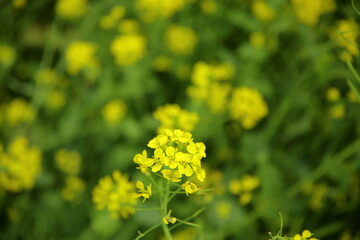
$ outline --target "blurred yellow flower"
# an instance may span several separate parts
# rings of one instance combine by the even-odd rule
[[[133,64],[137,62],[142,59],[145,54],[146,43],[146,39],[141,35],[133,33],[125,34],[117,37],[112,41],[110,49],[115,58],[116,63],[121,66],[128,66]]]
[[[200,3],[200,7],[203,13],[210,15],[216,12],[217,10],[217,3],[213,0],[202,0]]]
[[[247,87],[238,87],[233,90],[231,100],[229,104],[230,111],[230,115],[232,119],[240,121],[241,125],[246,129],[250,129],[256,126],[257,123],[263,118],[268,115],[268,108],[266,103],[263,98],[258,91],[251,89]]]
[[[311,27],[315,27],[319,21],[321,15],[334,11],[336,8],[336,3],[332,0],[292,0],[291,2],[299,22],[309,25]]]
[[[345,113],[345,108],[343,104],[340,103],[335,105],[330,108],[330,117],[334,119],[339,119],[344,117]]]
[[[126,106],[125,104],[122,100],[118,99],[114,99],[110,101],[102,108],[102,115],[105,121],[109,126],[113,126],[120,122],[123,118],[126,112]]]
[[[239,195],[239,200],[240,204],[245,205],[247,205],[251,201],[253,197],[252,193],[260,184],[260,179],[256,176],[254,176],[246,174],[240,179],[232,179],[229,183],[229,192],[235,195]]]
[[[154,69],[160,72],[164,72],[168,70],[170,67],[172,62],[170,58],[161,55],[161,56],[156,57],[153,61],[152,65]]]
[[[37,72],[35,76],[35,82],[40,85],[49,86],[53,85],[59,82],[60,78],[61,78],[59,74],[55,69],[47,68],[46,69],[42,69]]]
[[[333,87],[332,87],[328,89],[327,88],[326,96],[327,100],[331,102],[335,102],[339,100],[341,96],[340,93],[340,92],[337,88]]]
[[[0,64],[6,66],[4,67],[8,67],[12,65],[15,60],[16,56],[16,54],[15,50],[11,47],[5,44],[1,43],[0,44]]]
[[[335,28],[331,31],[330,35],[332,39],[334,39],[337,43],[339,45],[345,49],[345,51],[341,54],[344,55],[348,55],[346,56],[342,56],[343,60],[351,60],[353,55],[354,56],[358,56],[359,54],[359,50],[357,42],[358,42],[359,35],[358,28],[357,24],[353,21],[349,20],[341,20],[336,23],[336,24]]]
[[[172,52],[177,55],[191,55],[197,43],[197,37],[195,31],[190,28],[182,26],[172,24],[167,28],[166,33],[166,41],[167,45],[171,52]]]
[[[139,13],[142,20],[147,22],[151,22],[160,19],[164,19],[169,18],[179,11],[184,7],[184,5],[192,1],[190,0],[170,0],[172,1],[166,0],[136,0],[136,7]]]
[[[199,118],[197,114],[193,112],[190,112],[181,108],[180,107],[179,105],[175,104],[167,104],[164,106],[158,107],[154,113],[153,114],[154,118],[161,122],[161,126],[158,129],[158,133],[165,133],[166,128],[167,129],[181,129],[185,131],[192,131],[197,123]]]
[[[16,8],[22,8],[26,5],[27,1],[28,0],[12,0],[12,5]]]
[[[121,18],[122,19],[125,16],[126,10],[123,6],[117,5],[111,9],[111,10],[109,14],[102,17],[99,24],[102,29],[110,29],[116,27]]]
[[[60,149],[56,151],[55,156],[55,161],[58,168],[62,171],[66,173],[71,175],[75,175],[79,173],[81,164],[81,158],[80,154],[76,151],[72,151],[64,149]]]
[[[252,32],[250,35],[250,39],[249,41],[252,46],[260,49],[265,47],[266,41],[266,35],[262,32]]]
[[[65,56],[67,64],[67,70],[69,74],[74,75],[78,74],[79,72],[83,70],[87,70],[97,72],[99,67],[99,61],[95,54],[97,50],[97,46],[94,44],[89,42],[81,41],[75,41],[68,46],[66,50]]]
[[[133,183],[129,181],[128,176],[116,170],[112,174],[112,176],[106,176],[100,179],[98,184],[95,187],[92,192],[92,199],[95,204],[99,210],[106,209],[110,212],[113,218],[117,218],[120,216],[123,218],[127,218],[135,212],[135,206],[137,202],[137,198],[134,197],[135,193],[135,187]]]
[[[216,212],[218,216],[222,219],[228,219],[230,215],[231,211],[231,207],[230,203],[226,202],[220,202],[216,204]]]
[[[30,189],[34,187],[36,178],[39,174],[41,169],[41,164],[42,154],[39,148],[29,146],[28,139],[23,136],[18,136],[9,144],[7,153],[0,148],[0,187],[8,191],[14,192],[18,192],[25,189]]]
[[[267,5],[265,1],[261,0],[253,0],[252,3],[252,12],[255,17],[261,21],[267,23],[271,22],[275,18],[276,14],[274,10],[269,6]]]
[[[65,95],[63,91],[59,90],[51,90],[47,93],[46,100],[46,104],[49,108],[54,109],[59,109],[63,107],[66,101]]]
[[[66,19],[74,19],[82,16],[85,15],[88,9],[87,0],[58,0],[56,4],[56,12],[62,17]]]
[[[130,33],[137,33],[139,30],[140,26],[138,21],[133,19],[125,19],[121,21],[119,25],[118,30],[122,32],[123,33],[129,34]]]
[[[18,98],[13,100],[6,106],[5,111],[5,118],[8,123],[13,126],[15,126],[21,123],[30,123],[34,120],[35,116],[35,109],[24,100]]]
[[[66,179],[66,184],[65,188],[62,189],[61,194],[62,198],[67,201],[74,201],[79,195],[85,191],[85,183],[81,178],[74,176],[68,176]]]
[[[202,101],[206,103],[210,109],[213,114],[219,114],[223,112],[226,108],[226,104],[228,101],[228,96],[231,90],[231,85],[227,81],[234,75],[234,70],[232,66],[227,64],[216,65],[212,65],[202,62],[197,62],[193,68],[191,78],[192,84],[187,90],[188,94],[192,99]]]

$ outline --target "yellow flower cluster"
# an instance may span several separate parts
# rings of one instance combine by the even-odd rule
[[[31,123],[34,119],[35,115],[35,111],[33,107],[26,102],[26,101],[22,99],[17,98],[13,100],[6,106],[5,105],[4,114],[4,118],[9,125],[14,126],[18,125],[22,123]]]
[[[357,42],[358,40],[359,35],[358,31],[358,27],[354,21],[346,20],[341,20],[336,23],[336,27],[331,32],[331,38],[335,40],[341,47],[345,48],[345,50],[342,54],[342,60],[352,60],[352,56],[358,56],[359,54],[359,50]]]
[[[344,117],[345,113],[345,107],[343,103],[339,101],[341,100],[341,94],[339,90],[337,88],[333,87],[332,87],[328,89],[327,88],[326,97],[329,102],[332,102],[332,106],[330,108],[329,114],[331,118],[335,119],[339,119]]]
[[[246,129],[250,129],[256,126],[257,123],[263,118],[268,115],[268,108],[266,103],[258,91],[251,89],[247,87],[240,87],[233,90],[232,97],[229,105],[230,109],[230,114],[231,118],[240,121],[241,125]]]
[[[205,180],[206,174],[205,170],[201,167],[201,158],[206,157],[205,150],[205,145],[201,142],[193,142],[192,134],[188,132],[185,132],[179,129],[173,130],[166,130],[164,134],[160,134],[148,142],[148,147],[154,149],[153,157],[149,158],[145,149],[141,154],[135,154],[133,161],[140,166],[136,167],[146,174],[149,174],[148,168],[153,172],[161,172],[164,178],[165,178],[172,182],[180,182],[184,174],[187,177],[196,176],[198,180],[202,182]],[[190,194],[199,190],[195,184],[190,181],[186,181],[182,186],[186,193]]]
[[[245,205],[247,205],[252,199],[253,198],[252,191],[260,185],[260,180],[258,177],[249,175],[245,175],[240,179],[234,179],[230,181],[229,186],[229,192],[235,195],[239,195],[239,200],[240,204]]]
[[[124,116],[126,112],[126,106],[124,102],[122,100],[118,99],[114,99],[110,101],[102,108],[102,114],[105,121],[109,126],[113,126],[117,124]]]
[[[137,33],[139,30],[140,26],[138,21],[133,19],[125,19],[121,21],[118,28],[119,31],[126,34],[135,33]]]
[[[161,122],[161,126],[157,129],[159,134],[160,133],[165,133],[165,130],[168,129],[172,130],[175,129],[180,129],[186,131],[192,131],[195,127],[198,121],[198,116],[196,113],[187,111],[187,110],[182,109],[179,105],[175,104],[165,104],[167,105],[157,108],[157,109],[153,114],[154,118]]]
[[[293,239],[294,240],[318,240],[318,239],[311,237],[315,234],[312,233],[308,230],[304,230],[300,236],[300,234],[296,234]]]
[[[58,168],[65,173],[72,175],[74,175],[78,174],[80,169],[81,163],[81,158],[80,154],[76,151],[72,151],[64,149],[61,149],[55,152],[55,161]]]
[[[0,43],[0,65],[7,67],[11,66],[15,60],[16,54],[14,49],[9,46],[5,44]]]
[[[121,19],[125,16],[126,10],[123,6],[117,5],[111,9],[111,10],[109,14],[102,17],[99,24],[102,29],[111,29],[115,27]]]
[[[127,218],[135,212],[135,206],[137,202],[137,198],[135,196],[135,187],[133,183],[129,181],[128,176],[116,170],[112,174],[112,176],[106,176],[100,179],[98,185],[93,189],[92,194],[93,195],[92,200],[96,204],[98,209],[107,209],[111,214],[113,218],[117,218],[120,216],[123,218]]]
[[[170,0],[172,1],[166,0],[137,0],[136,3],[136,7],[139,13],[142,20],[147,22],[151,22],[160,19],[165,19],[169,18],[175,14],[177,12],[183,9],[183,8],[187,3],[191,1],[192,0]]]
[[[62,189],[61,194],[62,198],[67,201],[74,201],[79,195],[85,191],[85,182],[80,178],[76,176],[67,176],[66,178],[65,187]]]
[[[139,61],[145,55],[146,39],[142,35],[135,33],[130,33],[122,35],[117,37],[112,41],[111,46],[111,53],[114,55],[116,63],[121,66],[128,66],[133,64]]]
[[[81,162],[81,158],[80,154],[76,151],[72,151],[64,149],[61,149],[55,152],[55,161],[58,168],[63,172],[67,174],[66,178],[65,187],[62,189],[61,194],[64,200],[69,201],[74,201],[81,193],[85,191],[85,184],[83,180],[77,176],[80,170]]]
[[[87,0],[58,0],[56,6],[56,10],[57,14],[58,14],[65,19],[74,19],[82,16],[86,14],[88,8],[87,4]]]
[[[296,16],[300,22],[308,25],[311,27],[315,27],[319,21],[321,15],[334,11],[336,9],[336,5],[334,1],[335,0],[292,0],[292,5],[294,9]]]
[[[18,136],[10,143],[6,152],[0,143],[0,188],[13,192],[18,192],[25,189],[30,189],[34,187],[36,177],[37,177],[40,172],[41,168],[41,163],[42,155],[40,149],[36,147],[29,146],[29,142],[26,138],[22,136]]]
[[[35,76],[35,82],[39,85],[43,87],[47,90],[46,95],[46,100],[45,102],[46,106],[52,109],[59,109],[65,105],[66,99],[63,89],[64,82],[63,79],[56,70],[48,68],[44,69],[39,70]]]
[[[171,52],[172,52],[177,55],[191,55],[197,43],[197,37],[195,31],[190,28],[173,24],[167,28],[166,33],[166,41],[167,45]]]
[[[65,56],[67,64],[67,70],[69,74],[74,75],[78,74],[80,71],[85,70],[93,72],[97,72],[99,68],[99,61],[95,54],[97,51],[97,46],[92,43],[84,41],[75,41],[68,46],[66,50]]]
[[[231,90],[231,85],[227,81],[232,77],[234,73],[234,69],[230,65],[226,64],[216,65],[211,65],[204,62],[197,62],[194,67],[191,76],[192,84],[187,90],[188,95],[193,99],[198,100],[205,102],[213,113],[218,114],[223,112],[226,108],[228,100],[228,96]]]
[[[265,1],[261,0],[255,0],[253,1],[252,2],[252,12],[255,17],[261,21],[265,23],[267,23],[271,22],[275,18],[276,14],[274,10],[269,6],[267,5]]]

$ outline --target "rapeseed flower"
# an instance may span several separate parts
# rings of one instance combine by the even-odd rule
[[[88,7],[87,0],[58,0],[56,4],[56,11],[58,15],[65,19],[75,19],[82,16],[86,14]]]
[[[80,178],[76,176],[67,176],[66,180],[66,184],[65,188],[62,189],[61,194],[62,198],[67,201],[74,201],[79,195],[85,191],[85,182]]]
[[[140,28],[139,23],[137,20],[131,19],[125,19],[121,21],[118,27],[118,30],[123,33],[125,34],[136,33],[138,32]]]
[[[177,219],[177,218],[171,216],[171,214],[172,210],[170,210],[167,215],[163,218],[163,222],[168,225],[169,223],[174,224],[176,223]]]
[[[6,151],[0,146],[0,188],[4,189],[11,192],[19,192],[23,190],[30,189],[34,187],[36,178],[39,174],[41,169],[41,164],[42,154],[39,148],[30,146],[28,139],[23,136],[18,136],[10,143]]]
[[[192,84],[187,90],[188,95],[195,100],[201,101],[206,103],[210,109],[211,112],[217,114],[222,113],[226,108],[226,104],[228,100],[228,96],[231,90],[231,85],[227,81],[232,77],[234,73],[234,69],[230,65],[226,64],[218,65],[212,65],[202,62],[197,62],[193,68],[191,76]]]
[[[247,87],[239,87],[233,90],[232,97],[229,105],[230,111],[230,115],[232,119],[240,121],[241,125],[246,129],[250,129],[256,126],[257,123],[263,118],[268,115],[268,108],[266,103],[263,98],[258,91],[251,89]]]
[[[292,0],[292,5],[294,9],[296,16],[299,22],[306,24],[311,27],[315,27],[319,21],[321,15],[334,11],[336,8],[336,3],[332,0]]]
[[[136,0],[136,7],[139,13],[142,20],[146,22],[151,22],[160,19],[166,19],[171,17],[177,12],[181,10],[187,3],[191,1],[192,0],[170,0],[172,1],[164,0]]]
[[[102,115],[105,121],[109,126],[113,126],[120,122],[123,118],[126,112],[126,106],[125,104],[122,100],[118,99],[114,99],[110,101],[102,108]]]
[[[312,233],[308,230],[304,230],[300,236],[300,234],[296,234],[293,239],[294,240],[316,240],[318,239],[311,237],[315,234]]]
[[[72,175],[75,175],[79,173],[81,164],[81,158],[80,154],[76,151],[72,151],[64,149],[61,149],[56,151],[55,156],[55,161],[58,168],[65,173]]]
[[[172,63],[171,59],[165,56],[161,56],[163,55],[156,57],[153,61],[152,65],[154,69],[160,72],[164,72],[168,70],[170,67]]]
[[[0,43],[0,65],[7,67],[11,66],[15,60],[16,56],[16,54],[15,50],[11,47],[3,43]]]
[[[123,6],[117,5],[113,7],[109,13],[101,18],[99,24],[102,29],[110,29],[114,28],[125,15],[126,11],[126,10]]]
[[[239,195],[239,200],[240,204],[245,205],[246,205],[251,201],[253,197],[252,193],[260,184],[260,180],[258,177],[249,175],[245,175],[240,179],[234,179],[230,181],[229,186],[229,192],[235,195]]]
[[[142,35],[134,33],[130,33],[122,35],[117,37],[112,41],[110,49],[115,58],[116,63],[121,66],[128,66],[133,64],[137,62],[142,59],[145,54],[146,40]]]
[[[44,69],[42,69],[37,72],[35,76],[35,82],[40,85],[45,86],[52,86],[56,84],[60,81],[61,77],[58,72],[54,69],[48,68]]]
[[[136,154],[133,161],[140,166],[138,168],[144,173],[150,174],[148,168],[153,172],[161,172],[163,177],[172,182],[178,182],[182,181],[183,177],[189,178],[195,175],[200,182],[205,181],[206,174],[205,169],[202,168],[201,163],[201,158],[206,157],[205,150],[205,145],[200,142],[193,142],[192,134],[179,129],[171,130],[167,129],[164,134],[163,132],[148,142],[148,147],[154,149],[152,158],[147,157],[147,153],[145,149],[141,154]],[[198,190],[197,186],[193,183],[189,181],[184,184],[183,188],[187,194],[192,193]]]
[[[271,22],[275,18],[276,14],[274,10],[269,6],[267,5],[265,1],[261,0],[255,0],[253,1],[252,2],[252,12],[255,17],[261,21],[265,23],[267,23]]]
[[[97,51],[97,46],[92,43],[84,41],[75,41],[68,46],[66,50],[65,57],[67,65],[67,70],[70,75],[76,75],[80,72],[84,70],[90,71],[96,74],[99,69],[99,60],[95,55]]]
[[[18,125],[22,123],[30,123],[34,120],[35,116],[35,109],[23,99],[18,98],[13,100],[5,107],[5,118],[8,123],[12,126],[14,126]]]
[[[333,87],[332,87],[328,89],[327,88],[326,96],[327,100],[331,102],[335,102],[339,100],[341,96],[340,92],[337,88]]]
[[[106,209],[110,212],[113,218],[118,218],[119,216],[123,218],[127,218],[135,212],[135,206],[137,202],[137,198],[135,198],[135,188],[134,183],[130,182],[128,176],[116,170],[112,174],[112,176],[106,176],[100,179],[98,184],[95,187],[92,192],[92,199],[95,204],[99,210]]]
[[[331,31],[330,35],[332,39],[334,39],[337,43],[339,45],[345,49],[343,53],[342,54],[342,59],[345,60],[352,60],[353,55],[354,56],[358,56],[359,54],[359,50],[357,42],[359,37],[358,28],[358,27],[354,21],[350,20],[341,20],[336,23],[336,24],[335,28]]]
[[[180,106],[176,104],[165,104],[167,105],[157,108],[156,110],[153,114],[154,118],[161,122],[161,126],[158,129],[158,133],[165,133],[166,128],[167,129],[181,129],[185,131],[192,131],[195,127],[195,126],[198,121],[198,116],[197,114],[180,108]]]
[[[190,28],[182,26],[171,24],[166,31],[166,41],[167,45],[171,52],[177,55],[188,55],[192,54],[197,43],[197,37],[195,31]]]
[[[54,109],[58,109],[62,108],[65,104],[66,103],[66,99],[64,91],[60,90],[55,90],[55,89],[47,92],[46,99],[46,104],[49,108]]]
[[[144,201],[149,198],[150,198],[151,194],[152,196],[151,184],[149,185],[147,185],[146,190],[144,185],[141,181],[137,181],[136,186],[139,192],[140,193],[135,193],[135,197],[137,198],[142,197],[144,198],[143,202]]]

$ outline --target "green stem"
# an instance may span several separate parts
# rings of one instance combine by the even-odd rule
[[[146,231],[143,233],[142,234],[139,230],[138,234],[139,234],[135,240],[137,240],[143,237],[147,234],[155,229],[161,225],[161,223],[159,223],[150,228]]]
[[[169,181],[167,181],[166,186],[163,202],[162,200],[161,204],[163,211],[164,217],[166,216],[168,212],[167,208],[169,197],[169,192],[170,188]],[[171,235],[170,229],[169,229],[167,224],[164,224],[166,223],[162,221],[162,226],[165,236],[167,240],[173,240],[173,239]]]

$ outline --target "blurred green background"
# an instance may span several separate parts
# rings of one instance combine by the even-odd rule
[[[359,82],[349,66],[356,72],[359,65],[359,15],[360,3],[356,0],[141,0],[127,1],[101,0],[0,0],[0,239],[62,240],[135,239],[138,230],[144,231],[162,219],[157,212],[138,212],[126,219],[112,219],[108,211],[98,211],[92,201],[92,190],[100,178],[117,170],[128,174],[132,182],[142,178],[132,159],[160,131],[167,128],[179,128],[192,132],[194,139],[205,143],[207,156],[202,162],[208,172],[203,188],[215,189],[205,195],[176,198],[169,203],[176,217],[185,218],[204,206],[206,210],[191,221],[203,226],[201,230],[187,226],[180,226],[173,231],[174,239],[199,239],[199,230],[208,240],[233,239],[269,239],[268,232],[276,233],[280,227],[278,211],[282,213],[285,233],[290,237],[308,228],[319,239],[359,240],[360,180]],[[143,239],[162,239],[162,229],[156,229]],[[144,205],[155,206],[155,200],[149,199]]]

